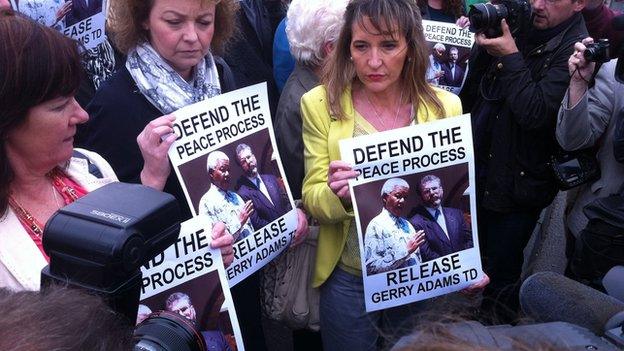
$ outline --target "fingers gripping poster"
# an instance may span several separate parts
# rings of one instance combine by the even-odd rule
[[[457,94],[461,91],[468,69],[468,60],[474,41],[474,33],[470,32],[467,27],[463,29],[454,24],[427,20],[423,20],[423,28],[426,41],[430,50],[429,61],[429,65],[426,72],[426,82]]]
[[[275,142],[269,108],[266,84],[262,83],[217,96],[183,108],[175,112],[174,129],[177,139],[169,150],[169,157],[184,191],[193,216],[206,215],[214,222],[223,222],[228,230],[234,237],[234,261],[226,270],[227,279],[232,287],[273,259],[290,244],[297,225],[297,216],[292,196],[286,180]]]
[[[137,318],[137,324],[148,317],[150,313],[162,310],[178,313],[197,324],[209,350],[244,350],[242,338],[221,257],[219,250],[210,249],[212,223],[209,218],[200,216],[182,223],[180,234],[177,241],[142,267],[142,287]]]
[[[478,244],[476,213],[473,145],[469,114],[432,122],[340,141],[341,159],[350,163],[359,174],[357,178],[349,181],[360,249],[367,312],[384,309],[430,298],[466,288],[483,277]]]
[[[105,30],[105,25],[106,17],[105,13],[106,5],[103,0],[11,0],[11,6],[14,10],[23,14],[37,22],[43,25],[57,29],[65,35],[80,42],[86,49],[92,49],[101,43],[106,39]]]

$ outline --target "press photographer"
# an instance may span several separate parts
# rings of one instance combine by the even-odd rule
[[[624,264],[624,195],[623,191],[624,165],[617,161],[616,155],[622,152],[621,145],[619,150],[617,127],[624,112],[624,86],[620,67],[622,59],[615,59],[607,62],[601,66],[594,79],[592,79],[598,63],[588,60],[588,52],[596,50],[596,44],[590,36],[574,45],[574,52],[568,59],[568,69],[571,77],[568,90],[561,105],[556,128],[556,136],[560,145],[568,151],[590,150],[594,156],[601,175],[598,179],[584,184],[580,187],[572,208],[566,219],[568,238],[567,252],[569,260],[567,274],[574,278],[589,284],[601,286],[597,283],[611,266]]]
[[[542,209],[550,204],[558,190],[553,173],[548,166],[549,157],[557,147],[554,132],[557,111],[569,81],[567,59],[573,51],[574,42],[588,35],[580,11],[584,8],[585,0],[534,0],[532,4],[531,24],[525,32],[517,31],[513,34],[508,24],[519,21],[510,17],[514,11],[507,11],[507,18],[500,20],[500,36],[489,38],[483,30],[476,34],[476,44],[471,54],[469,72],[461,97],[465,111],[472,114],[476,159],[477,195],[479,227],[485,270],[492,280],[485,293],[484,310],[492,310],[491,302],[497,297],[500,306],[506,306],[512,311],[518,307],[517,289],[523,258],[522,251],[529,239]],[[515,319],[515,313],[506,314],[498,310],[493,310],[502,321]],[[526,11],[515,11],[521,15]]]

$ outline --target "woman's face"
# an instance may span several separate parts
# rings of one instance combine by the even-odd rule
[[[401,73],[407,56],[407,44],[403,35],[398,31],[397,26],[394,26],[394,38],[390,35],[384,35],[376,31],[373,26],[368,17],[364,17],[361,23],[355,22],[352,26],[352,40],[350,46],[350,52],[355,68],[357,76],[366,89],[374,93],[384,93],[396,89],[398,92]]]
[[[66,161],[71,157],[73,150],[73,143],[77,125],[84,123],[88,120],[88,116],[73,97],[60,97],[42,103],[31,108],[27,114],[25,122],[9,132],[5,144],[9,157],[19,157],[21,161],[34,169],[50,170],[57,165]]]
[[[153,47],[169,65],[185,79],[189,79],[193,68],[209,51],[214,32],[215,9],[216,5],[212,3],[202,6],[200,0],[155,0],[148,19],[143,25],[145,29],[149,31],[150,43]]]

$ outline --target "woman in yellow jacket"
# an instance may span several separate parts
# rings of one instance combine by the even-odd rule
[[[303,186],[303,199],[305,207],[321,224],[315,273],[313,284],[321,289],[320,316],[324,350],[376,350],[378,331],[384,315],[390,316],[393,310],[370,313],[365,313],[362,276],[358,240],[347,181],[357,175],[350,165],[340,160],[338,142],[342,139],[398,128],[461,114],[461,102],[457,96],[426,84],[425,77],[429,53],[423,33],[420,13],[414,0],[354,0],[348,5],[345,15],[345,23],[322,77],[322,85],[313,89],[303,96],[301,101],[306,175]],[[419,246],[424,239],[421,235],[418,239]]]

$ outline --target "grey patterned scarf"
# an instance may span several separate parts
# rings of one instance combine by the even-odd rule
[[[218,74],[214,60],[211,54],[206,55],[193,70],[193,78],[189,83],[185,80],[168,64],[162,58],[148,42],[140,44],[129,52],[126,63],[126,67],[140,91],[148,100],[164,114],[170,113],[185,106],[220,94],[221,91]]]

